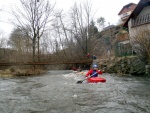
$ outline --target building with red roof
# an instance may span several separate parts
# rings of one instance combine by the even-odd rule
[[[136,7],[138,5],[134,3],[130,3],[124,6],[123,7],[118,14],[119,15],[122,22],[125,22],[131,14]]]

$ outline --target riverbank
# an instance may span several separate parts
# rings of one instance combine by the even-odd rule
[[[141,61],[135,56],[130,56],[126,57],[113,57],[107,60],[103,60],[103,61],[99,59],[98,62],[100,66],[104,71],[104,72],[109,73],[115,73],[119,75],[145,75],[146,73],[145,64]]]
[[[31,76],[43,74],[47,72],[46,70],[40,69],[24,69],[14,68],[16,69],[12,68],[10,68],[6,69],[0,70],[0,77],[7,77],[20,76]]]

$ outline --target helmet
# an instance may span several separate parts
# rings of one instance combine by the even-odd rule
[[[91,67],[96,68],[97,68],[99,67],[95,64]]]

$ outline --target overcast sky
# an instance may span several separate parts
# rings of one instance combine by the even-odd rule
[[[114,25],[118,23],[119,18],[118,14],[120,10],[121,10],[123,6],[129,3],[136,3],[136,4],[140,1],[138,0],[91,0],[92,6],[92,10],[97,13],[95,13],[95,18],[101,17],[101,16],[105,18],[106,22],[107,23],[114,24]],[[5,11],[1,11],[0,14],[0,31],[4,31],[7,34],[9,34],[11,31],[13,27],[10,23],[9,24],[8,18],[11,18],[6,11],[8,11],[9,13],[10,8],[18,4],[19,0],[0,0],[0,9],[2,9]],[[62,9],[67,12],[72,5],[73,5],[75,1],[79,2],[84,2],[87,0],[49,0],[53,2],[53,3],[56,2],[56,8]]]

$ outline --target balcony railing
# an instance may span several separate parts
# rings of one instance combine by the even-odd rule
[[[147,15],[140,16],[134,19],[132,19],[132,27],[133,27],[144,24],[149,23],[150,23],[150,14],[145,14]]]

